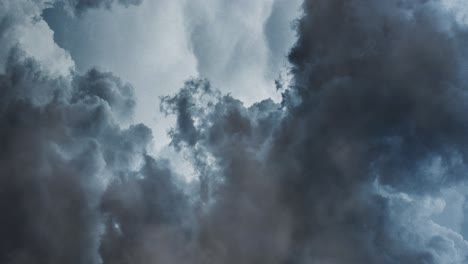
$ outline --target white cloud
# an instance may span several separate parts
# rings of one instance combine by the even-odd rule
[[[27,55],[33,57],[46,69],[53,75],[68,75],[70,70],[74,65],[73,61],[67,51],[59,47],[53,40],[53,32],[41,17],[42,9],[46,7],[48,1],[43,0],[39,1],[17,0],[6,0],[0,2],[0,19],[4,24],[0,30],[0,45],[2,48],[0,51],[0,72],[4,71],[4,66],[9,54],[11,48],[18,45]]]
[[[215,0],[206,1],[197,0],[188,2],[185,13],[192,42],[192,48],[197,60],[200,74],[207,77],[218,87],[223,91],[232,93],[236,97],[249,104],[271,97],[278,100],[279,94],[275,92],[274,81],[280,71],[281,67],[286,65],[286,55],[294,40],[294,34],[289,23],[298,16],[299,0],[289,1],[286,6],[282,0],[243,1]]]

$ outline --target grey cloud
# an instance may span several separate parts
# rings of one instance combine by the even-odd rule
[[[134,108],[136,104],[133,92],[133,87],[129,84],[122,83],[122,81],[108,72],[106,74],[95,69],[91,69],[83,76],[77,76],[74,80],[77,87],[75,96],[76,100],[83,99],[86,97],[96,96],[108,103],[113,112],[123,119],[128,118],[133,115]]]
[[[34,60],[15,52],[10,58],[5,74],[0,76],[2,91],[0,115],[1,133],[0,171],[2,224],[0,228],[1,238],[0,260],[5,263],[101,263],[101,235],[107,237],[108,224],[104,216],[107,212],[103,207],[103,197],[107,197],[108,186],[114,186],[121,177],[145,178],[145,182],[158,181],[157,187],[169,194],[177,189],[167,184],[163,187],[159,185],[158,177],[166,177],[164,169],[158,169],[152,160],[145,155],[146,148],[151,139],[151,130],[141,124],[122,129],[117,122],[125,110],[130,112],[132,104],[120,103],[133,98],[131,86],[122,85],[119,79],[110,74],[93,70],[82,76],[74,73],[73,80],[52,78],[45,73]],[[158,191],[158,201],[165,203],[170,196]],[[170,208],[157,208],[161,213]],[[147,184],[142,188],[154,188]]]
[[[178,256],[177,248],[184,249],[188,239],[183,237],[190,234],[190,228],[183,228],[192,221],[186,195],[179,191],[174,180],[174,176],[164,160],[155,160],[148,156],[144,156],[144,166],[134,175],[122,175],[110,185],[104,194],[101,207],[105,217],[107,231],[102,239],[100,250],[104,263],[150,263],[154,261],[160,263],[180,263],[182,256]]]
[[[185,87],[176,96],[163,98],[163,106],[169,107],[178,117],[176,129],[172,133],[173,143],[190,154],[199,173],[199,198],[206,213],[202,214],[199,219],[197,236],[200,237],[195,250],[201,263],[283,263],[289,248],[289,240],[291,229],[288,211],[278,200],[278,183],[269,173],[269,167],[264,162],[266,153],[269,147],[269,140],[282,115],[281,106],[270,100],[265,100],[247,108],[240,101],[211,89],[205,80],[188,81]]]
[[[10,56],[5,74],[1,75],[0,142],[1,208],[4,225],[0,225],[0,257],[2,262],[21,263],[288,263],[467,263],[468,244],[459,233],[434,221],[434,215],[442,213],[444,192],[465,182],[467,138],[465,55],[466,29],[457,23],[435,1],[307,0],[303,3],[304,15],[297,23],[298,40],[290,53],[292,83],[283,92],[282,103],[265,100],[248,107],[231,95],[224,95],[203,79],[190,79],[177,94],[162,97],[160,110],[177,118],[176,125],[170,132],[173,146],[190,159],[198,175],[188,187],[181,183],[166,161],[148,156],[146,149],[152,138],[150,129],[141,124],[122,128],[117,122],[135,106],[131,87],[112,74],[91,70],[83,75],[73,72],[71,77],[51,77],[34,61],[17,52]]]
[[[378,167],[382,182],[390,184],[408,184],[415,188],[430,181],[417,182],[418,178],[405,174],[422,159],[428,159],[439,154],[445,162],[450,163],[459,153],[464,160],[466,121],[464,114],[465,87],[462,72],[466,58],[461,47],[466,40],[466,32],[456,24],[450,24],[449,30],[442,27],[447,22],[434,4],[409,1],[406,6],[398,2],[359,4],[352,5],[337,1],[326,3],[306,2],[305,7],[310,14],[303,19],[299,27],[300,38],[290,55],[295,75],[295,87],[303,103],[292,111],[294,116],[304,116],[306,125],[312,128],[320,128],[329,141],[322,147],[327,147],[336,140],[354,144],[371,156],[363,160],[365,165],[371,161]],[[314,119],[306,117],[307,112],[314,112]],[[329,28],[325,29],[320,23],[328,24]],[[430,186],[420,186],[424,189]]]
[[[176,130],[172,132],[174,143],[185,142],[187,151],[191,152],[201,174],[201,185],[209,186],[208,200],[214,203],[206,222],[220,228],[215,230],[206,229],[207,235],[218,243],[214,256],[230,263],[270,263],[274,261],[292,263],[464,263],[467,255],[466,241],[457,234],[443,231],[429,220],[433,212],[421,202],[414,206],[374,190],[375,182],[413,200],[440,196],[442,190],[465,181],[467,138],[466,98],[465,53],[462,47],[466,42],[466,29],[452,20],[436,1],[329,1],[313,0],[304,2],[304,16],[297,25],[299,39],[289,55],[293,80],[280,105],[268,108],[263,119],[255,115],[253,109],[270,104],[266,102],[247,108],[230,96],[219,96],[216,104],[198,109],[193,101],[203,89],[184,88],[180,94],[168,99],[179,119]],[[408,215],[416,226],[433,225],[434,229],[418,229],[406,223]],[[441,169],[434,170],[430,168],[436,161]],[[268,250],[262,250],[262,245],[269,245]],[[255,248],[265,253],[256,254]],[[265,234],[273,236],[266,239]]]
[[[90,68],[96,66],[103,68],[130,82],[135,88],[136,105],[134,118],[134,122],[143,122],[152,129],[155,137],[155,148],[161,149],[166,146],[169,141],[166,131],[172,124],[172,120],[167,120],[158,110],[158,97],[180,87],[188,77],[197,75],[195,58],[189,48],[186,31],[186,21],[182,10],[184,1],[174,0],[143,1],[141,5],[129,8],[124,8],[117,6],[110,11],[103,9],[96,9],[79,16],[70,16],[64,8],[59,5],[44,10],[42,14],[43,18],[54,31],[54,40],[71,54],[79,71],[84,72]]]
[[[130,6],[131,5],[137,5],[141,4],[144,0],[58,0],[64,2],[67,7],[71,8],[75,12],[79,14],[89,9],[96,8],[105,8],[109,9],[111,8],[113,4],[120,4],[126,7]]]
[[[292,88],[299,97],[301,104],[291,107],[278,136],[271,160],[286,177],[282,182],[285,200],[291,205],[298,232],[298,246],[318,261],[330,259],[338,263],[438,263],[435,254],[424,247],[410,248],[411,242],[401,237],[394,239],[391,234],[397,231],[387,228],[389,200],[366,193],[365,186],[377,178],[380,183],[414,195],[437,195],[441,188],[462,181],[466,154],[466,130],[467,120],[463,113],[466,98],[462,71],[467,57],[460,48],[466,41],[466,31],[448,18],[433,1],[388,1],[384,3],[376,1],[304,1],[305,14],[298,26],[299,39],[289,56],[293,65],[294,83]],[[449,169],[437,178],[423,169],[436,157]],[[335,249],[329,252],[323,247],[331,247]],[[419,231],[409,230],[415,236]]]

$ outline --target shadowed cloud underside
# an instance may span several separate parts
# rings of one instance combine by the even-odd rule
[[[160,98],[154,98],[155,109],[175,119],[174,125],[167,131],[171,141],[168,147],[189,162],[195,176],[190,180],[178,169],[177,161],[150,153],[157,133],[146,125],[133,122],[138,99],[133,86],[107,70],[92,68],[82,72],[77,70],[69,53],[54,42],[53,33],[41,17],[43,10],[50,7],[50,1],[12,0],[0,5],[0,37],[2,70],[0,77],[0,262],[15,264],[43,263],[96,264],[205,263],[352,264],[357,263],[468,264],[468,226],[465,222],[466,168],[468,153],[467,55],[465,49],[468,38],[467,29],[441,1],[403,0],[303,0],[301,17],[293,23],[297,39],[288,55],[289,71],[276,82],[282,101],[267,99],[249,105],[212,85],[208,79],[188,76],[182,88]],[[191,35],[199,69],[216,74],[216,69],[202,58],[213,52],[203,39],[215,39],[216,27],[195,25]],[[76,19],[95,8],[113,9],[116,4],[137,8],[141,1],[61,1],[51,4],[64,5],[77,15]],[[266,24],[263,33],[274,43],[274,22]],[[28,32],[41,32],[40,47],[33,46]],[[228,66],[242,68],[242,60]],[[273,6],[285,6],[286,2],[278,0]],[[285,42],[270,47],[281,50]],[[280,17],[276,8],[271,14]],[[218,85],[226,78],[219,76]],[[41,49],[49,55],[41,56]]]

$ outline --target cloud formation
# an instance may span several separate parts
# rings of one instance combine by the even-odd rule
[[[131,5],[137,5],[141,4],[144,0],[58,0],[61,1],[65,4],[67,8],[71,8],[75,13],[80,14],[89,9],[96,8],[104,8],[109,9],[115,4],[120,4],[126,7],[130,6]]]
[[[64,78],[53,79],[42,71],[38,63],[16,50],[10,57],[5,74],[0,77],[2,89],[0,122],[5,129],[2,129],[1,188],[2,234],[1,259],[6,263],[101,263],[99,253],[101,236],[105,228],[100,210],[102,194],[116,177],[130,173],[135,163],[144,162],[145,147],[151,139],[151,131],[143,125],[137,125],[126,128],[120,128],[116,120],[121,117],[121,111],[130,108],[131,104],[122,105],[118,104],[129,95],[120,95],[122,87],[120,81],[110,74],[92,70],[83,76],[74,75],[72,80]],[[131,87],[125,86],[126,92],[131,93]],[[85,85],[93,88],[93,92],[85,89]]]
[[[304,15],[297,27],[299,39],[290,53],[292,84],[284,92],[281,106],[265,101],[256,106],[270,106],[260,112],[269,118],[258,120],[257,112],[227,96],[220,99],[206,115],[206,107],[198,108],[192,101],[201,96],[187,96],[187,88],[171,99],[178,115],[178,130],[173,135],[174,143],[184,142],[198,162],[201,153],[208,157],[200,166],[200,172],[210,165],[216,169],[212,194],[216,205],[224,204],[214,209],[223,220],[215,225],[228,228],[233,233],[216,230],[214,238],[229,249],[227,259],[244,263],[271,263],[268,252],[258,255],[248,250],[254,246],[235,241],[255,241],[257,246],[269,244],[268,251],[280,255],[273,258],[280,263],[465,263],[467,256],[467,243],[461,235],[434,222],[433,216],[442,212],[445,206],[438,199],[444,189],[464,182],[467,123],[466,112],[465,69],[466,55],[461,47],[466,43],[466,28],[450,18],[442,5],[433,1],[311,1],[304,2]],[[238,230],[230,225],[232,219],[247,219]],[[262,228],[254,227],[257,222],[263,223]],[[276,239],[278,248],[270,245]],[[259,235],[248,228],[261,231]],[[262,240],[266,233],[272,237]]]
[[[188,182],[171,168],[178,165],[148,154],[154,134],[145,124],[126,125],[132,118],[137,101],[133,86],[109,72],[92,68],[81,73],[75,69],[67,52],[56,45],[50,34],[38,34],[51,54],[65,54],[55,63],[47,56],[42,56],[23,32],[52,32],[39,16],[47,3],[24,0],[3,4],[10,11],[2,15],[6,27],[0,28],[0,44],[7,49],[1,61],[4,69],[0,75],[0,230],[0,262],[16,264],[39,263],[119,263],[132,264],[161,263],[348,263],[467,263],[468,243],[464,237],[464,212],[468,131],[466,80],[466,29],[439,1],[399,0],[380,1],[376,0],[304,0],[303,15],[296,24],[298,38],[288,57],[291,64],[288,83],[278,83],[283,98],[280,104],[268,99],[247,106],[240,100],[213,87],[207,79],[192,78],[176,93],[162,97],[160,106],[162,113],[176,117],[175,126],[169,131],[171,146],[189,160],[197,177]],[[113,1],[94,2],[74,1],[74,7],[105,7]],[[196,54],[216,52],[197,40]],[[216,25],[203,24],[203,33],[218,32]],[[275,38],[271,24],[263,29],[271,39]],[[235,52],[251,52],[241,46]],[[277,1],[275,8],[287,4]],[[222,1],[215,4],[230,5]]]

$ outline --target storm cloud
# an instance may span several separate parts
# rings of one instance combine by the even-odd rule
[[[104,223],[101,219],[101,196],[109,184],[116,177],[130,173],[135,163],[144,162],[145,147],[151,139],[151,131],[143,125],[136,125],[121,129],[116,121],[120,114],[114,101],[122,101],[124,96],[115,95],[121,87],[120,81],[110,74],[92,70],[84,76],[74,76],[72,81],[62,78],[54,79],[45,74],[37,63],[17,50],[10,57],[5,74],[0,77],[2,87],[1,96],[2,150],[1,154],[2,236],[1,259],[6,263],[100,263],[99,249],[100,245],[100,237],[104,230]],[[110,100],[107,94],[87,93],[82,87],[86,81],[97,91],[106,91],[114,95]]]
[[[182,140],[198,161],[201,152],[211,157],[201,164],[201,172],[209,163],[216,169],[211,186],[215,204],[226,204],[216,208],[218,225],[235,232],[215,232],[216,241],[223,241],[232,254],[227,257],[235,263],[271,263],[272,259],[281,263],[465,263],[467,255],[467,243],[460,234],[435,222],[432,217],[442,212],[445,205],[441,191],[465,183],[467,131],[466,103],[466,54],[463,47],[466,43],[466,27],[456,22],[438,1],[320,1],[304,2],[304,15],[297,25],[298,40],[290,53],[292,82],[284,92],[281,105],[265,101],[248,108],[229,96],[223,97],[206,113],[207,107],[197,108],[193,100],[199,97],[200,89],[192,93],[197,96],[187,96],[187,89],[165,102],[172,102],[178,113],[178,130],[173,135],[174,143],[179,144]],[[257,246],[270,245],[258,255],[249,251],[252,245],[244,246],[245,240]],[[232,219],[249,219],[240,226],[231,227]],[[255,227],[256,222],[262,223],[261,227]],[[264,252],[275,252],[276,256]]]
[[[72,11],[77,14],[81,14],[87,10],[89,9],[96,8],[102,8],[111,9],[111,7],[115,4],[120,4],[126,7],[130,6],[131,5],[137,5],[141,4],[144,0],[58,0],[65,4],[66,8],[71,8]]]
[[[177,161],[150,154],[155,134],[147,125],[133,122],[137,100],[133,86],[109,71],[93,68],[81,72],[75,68],[71,56],[53,41],[51,30],[39,15],[49,5],[24,1],[4,6],[17,12],[3,14],[0,42],[7,50],[2,53],[3,70],[0,81],[0,263],[116,263],[135,264],[158,263],[334,263],[412,263],[468,263],[465,213],[467,149],[468,145],[467,66],[467,28],[444,2],[415,0],[303,0],[303,15],[293,24],[298,38],[288,55],[289,71],[276,81],[282,101],[267,99],[248,105],[202,78],[188,78],[180,90],[153,100],[162,113],[175,118],[174,126],[168,131],[171,141],[169,147],[190,163],[194,176],[189,179],[179,171]],[[214,59],[209,54],[223,52],[216,49],[218,25],[190,24],[195,56],[201,61]],[[281,1],[272,4],[271,20],[261,30],[272,44],[270,48],[281,50],[287,44],[276,39],[275,24],[284,21],[280,10],[288,3]],[[42,31],[42,47],[59,58],[56,62],[41,54],[24,33]],[[114,1],[68,1],[77,11],[92,7],[109,7]],[[212,73],[218,70],[204,63],[199,68]],[[233,52],[256,52],[241,45]],[[243,67],[240,58],[226,68]],[[239,2],[235,8],[256,8]],[[193,2],[193,10],[205,7]],[[125,5],[139,2],[116,1]],[[220,28],[230,24],[230,16]]]

